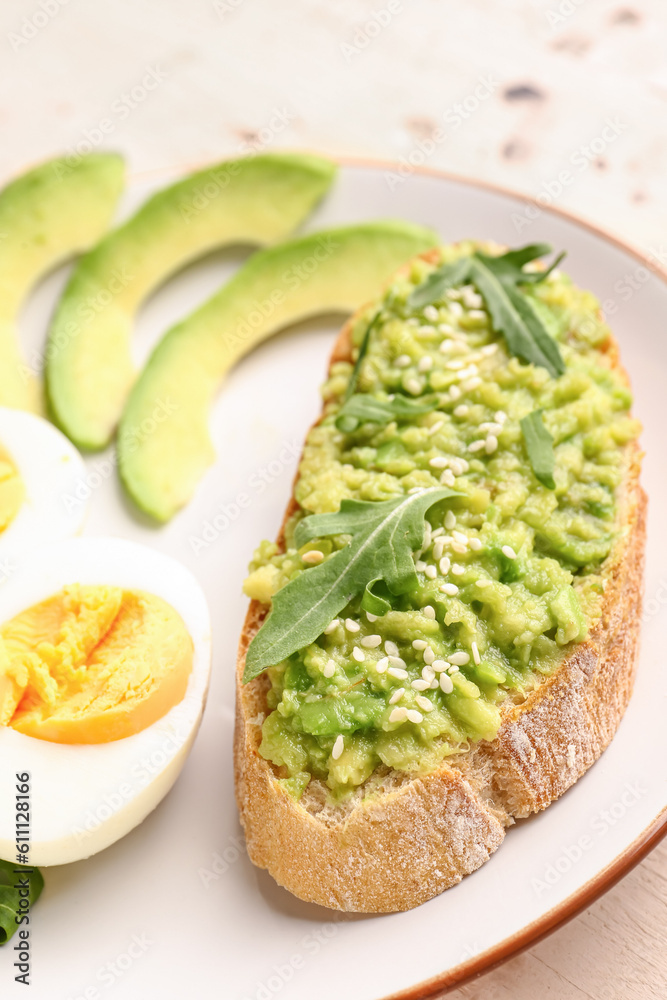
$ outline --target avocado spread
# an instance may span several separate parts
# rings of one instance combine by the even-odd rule
[[[342,421],[339,416],[354,372],[351,362],[334,362],[324,389],[324,417],[308,434],[295,491],[300,510],[287,523],[282,547],[265,540],[256,552],[244,587],[247,595],[269,605],[275,593],[298,575],[323,562],[347,543],[345,535],[310,541],[297,550],[293,538],[298,522],[308,515],[338,511],[343,500],[383,501],[429,487],[448,486],[458,494],[428,509],[422,548],[413,554],[418,586],[399,596],[388,595],[391,609],[380,615],[367,613],[356,596],[316,641],[268,669],[270,685],[260,753],[277,767],[287,790],[298,799],[313,775],[326,783],[337,800],[367,780],[380,765],[409,772],[432,771],[446,756],[464,752],[472,741],[494,739],[500,724],[499,706],[507,696],[519,700],[562,662],[570,644],[582,640],[600,617],[605,582],[602,567],[616,536],[617,491],[623,475],[623,446],[636,437],[640,426],[628,413],[632,398],[622,373],[611,366],[609,330],[600,317],[598,301],[559,271],[524,287],[523,294],[559,348],[565,371],[556,377],[537,364],[527,364],[509,352],[506,339],[494,327],[483,296],[471,281],[448,289],[424,307],[412,308],[407,299],[439,265],[418,260],[388,288],[382,300],[359,317],[352,331],[353,357],[373,322],[353,390],[379,401],[434,399],[433,408],[398,406],[399,415],[383,421]],[[520,423],[537,411],[553,447],[553,475],[537,477]],[[466,242],[440,250],[440,266],[472,254],[479,246]]]

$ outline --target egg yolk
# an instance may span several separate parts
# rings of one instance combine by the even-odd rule
[[[4,531],[13,520],[18,512],[25,498],[25,489],[22,477],[13,461],[7,452],[0,445],[0,532]]]
[[[53,742],[91,744],[117,740],[137,733],[158,720],[184,698],[193,662],[193,642],[179,614],[162,599],[142,591],[128,591],[117,587],[76,584],[25,611],[0,627],[0,723],[27,735]]]

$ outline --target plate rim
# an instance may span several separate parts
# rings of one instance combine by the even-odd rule
[[[539,942],[568,922],[612,888],[650,853],[667,835],[667,804],[632,843],[599,872],[569,896],[521,929],[480,954],[429,979],[384,996],[378,1000],[435,1000],[493,970]],[[667,286],[667,266],[638,247],[598,224],[567,208],[539,204],[540,211],[565,220],[603,240],[637,260]],[[410,175],[418,175],[446,181],[525,202],[535,202],[533,196],[510,186],[481,178],[464,176],[453,171],[422,165],[410,166]],[[311,147],[295,147],[287,146],[266,152],[305,153],[326,157],[341,166],[375,171],[399,168],[401,164],[394,159],[315,150]],[[127,170],[126,185],[199,170],[219,160],[198,159],[141,170]],[[225,155],[225,160],[238,158]]]

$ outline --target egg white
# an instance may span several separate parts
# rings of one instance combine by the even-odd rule
[[[159,720],[137,734],[113,742],[93,745],[52,743],[21,734],[8,727],[0,727],[0,857],[12,860],[16,856],[14,794],[17,774],[30,772],[31,798],[30,863],[39,866],[57,865],[81,860],[109,846],[140,824],[168,792],[181,770],[198,729],[207,693],[211,666],[210,619],[205,595],[193,574],[176,560],[143,545],[115,538],[85,538],[62,541],[37,552],[12,580],[12,586],[0,589],[0,624],[72,583],[113,585],[152,593],[170,603],[181,616],[194,643],[193,667],[184,699]]]
[[[26,557],[46,544],[76,535],[81,531],[86,513],[86,495],[89,491],[86,482],[86,470],[82,457],[74,446],[56,427],[40,417],[24,411],[0,407],[0,445],[10,456],[25,483],[25,498],[16,516],[0,535],[0,586],[10,579],[24,562]]]

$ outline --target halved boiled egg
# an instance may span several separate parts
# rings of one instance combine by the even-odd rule
[[[143,821],[170,789],[181,770],[198,729],[208,688],[211,656],[209,612],[204,594],[192,573],[173,558],[141,545],[115,538],[85,538],[62,541],[33,554],[0,595],[0,858],[16,857],[16,823],[12,797],[19,775],[30,774],[30,863],[41,867],[79,861],[109,846]]]
[[[28,412],[0,407],[0,584],[12,576],[28,554],[49,543],[78,534],[82,527],[86,511],[85,495],[81,488],[85,485],[86,469],[79,452],[62,433],[46,420]]]

